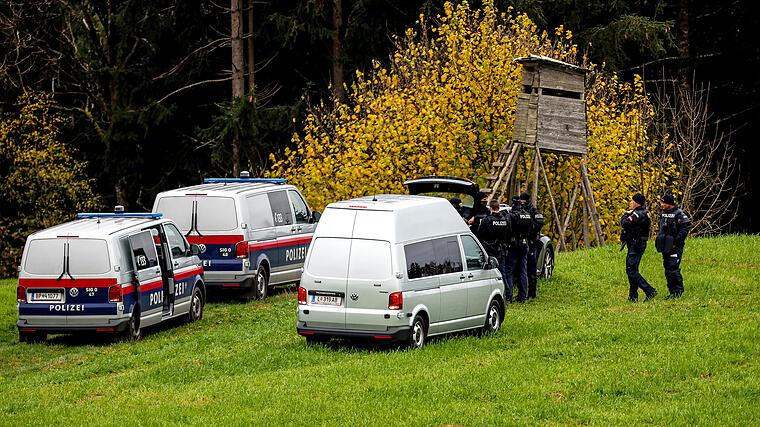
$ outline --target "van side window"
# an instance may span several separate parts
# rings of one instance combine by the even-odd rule
[[[293,209],[295,216],[296,223],[308,223],[309,217],[309,210],[305,202],[299,193],[289,189],[288,193]]]
[[[479,270],[483,268],[486,260],[484,253],[472,236],[468,235],[462,235],[461,237],[468,271],[469,270]]]
[[[416,243],[410,244],[404,246],[408,278],[413,279],[430,276],[437,274],[438,267],[434,247],[432,241],[425,241]]]
[[[182,257],[186,255],[188,247],[187,246],[183,236],[181,234],[173,224],[164,224],[164,228],[167,238],[170,249],[173,257]]]
[[[461,256],[458,240],[455,235],[450,237],[440,238],[433,240],[434,249],[436,256],[436,263],[438,267],[438,274],[444,274],[463,271],[463,268]]]
[[[252,229],[259,229],[268,228],[274,226],[272,210],[270,205],[269,198],[265,193],[246,198],[246,201],[250,218]]]
[[[275,191],[267,194],[271,206],[271,210],[275,227],[276,226],[289,225],[293,223],[292,218],[290,202],[289,201],[285,191]]]
[[[151,232],[146,231],[129,237],[129,241],[132,251],[132,253],[137,270],[142,270],[157,266],[158,262],[155,245]]]

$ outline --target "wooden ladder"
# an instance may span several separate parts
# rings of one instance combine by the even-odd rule
[[[492,168],[490,172],[486,177],[487,183],[485,187],[480,190],[487,194],[489,201],[495,198],[501,200],[508,184],[511,176],[517,166],[519,158],[520,144],[512,143],[512,141],[507,141],[502,148],[499,149],[496,160],[492,161]]]

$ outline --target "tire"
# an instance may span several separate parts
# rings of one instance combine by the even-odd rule
[[[540,277],[548,279],[551,278],[553,273],[554,267],[554,253],[551,248],[547,248],[547,250],[542,264],[541,273]]]
[[[19,342],[26,343],[36,343],[43,342],[47,340],[47,333],[41,332],[19,331]]]
[[[269,277],[266,269],[261,265],[258,270],[255,278],[253,283],[255,299],[262,300],[266,299],[268,292],[268,285]]]
[[[122,340],[127,341],[136,341],[140,339],[141,335],[141,331],[139,319],[139,310],[135,306],[125,329],[121,335]]]
[[[503,321],[502,316],[502,312],[500,303],[496,300],[492,300],[486,313],[486,318],[485,323],[483,327],[483,334],[494,334],[499,331],[500,328]]]
[[[425,345],[427,336],[427,325],[423,317],[416,315],[413,321],[410,335],[408,345],[409,349],[420,349]]]
[[[202,293],[198,285],[194,287],[193,293],[191,299],[191,303],[189,311],[187,317],[187,322],[193,322],[201,320],[203,315],[203,311],[205,304]]]

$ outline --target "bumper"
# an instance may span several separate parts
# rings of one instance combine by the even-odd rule
[[[123,332],[128,326],[129,318],[110,320],[106,324],[81,326],[53,325],[28,325],[25,320],[17,320],[17,326],[20,331],[26,331],[52,333],[63,333],[90,332]]]
[[[253,286],[255,275],[244,275],[246,276],[237,275],[229,278],[217,278],[206,276],[205,284],[206,288],[223,289],[250,288]]]
[[[341,338],[364,339],[373,339],[387,341],[404,341],[409,340],[411,333],[411,328],[407,326],[393,327],[389,328],[385,331],[377,331],[350,329],[322,328],[310,327],[304,322],[297,322],[297,330],[298,334],[305,336],[321,338]]]

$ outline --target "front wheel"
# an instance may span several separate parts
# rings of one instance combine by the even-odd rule
[[[188,322],[194,322],[202,319],[203,312],[204,306],[203,296],[200,288],[196,285],[193,292],[192,296],[190,309],[187,318]]]
[[[416,315],[414,319],[408,344],[409,348],[414,349],[419,349],[423,347],[426,343],[427,331],[427,325],[424,319],[420,315]]]
[[[139,312],[136,306],[131,315],[126,328],[121,337],[123,340],[130,341],[136,341],[140,339],[141,335],[141,331],[139,321]]]
[[[554,256],[552,248],[547,248],[547,250],[542,267],[541,277],[548,279],[552,277],[553,272],[554,268]]]
[[[502,321],[501,306],[497,300],[492,300],[487,311],[485,323],[483,328],[483,332],[487,334],[493,334],[499,331]]]

